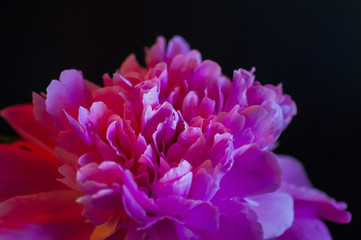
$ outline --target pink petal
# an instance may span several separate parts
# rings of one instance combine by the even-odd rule
[[[137,61],[135,56],[134,54],[130,54],[124,61],[120,67],[119,72],[122,75],[131,72],[135,72],[140,73],[144,70],[142,68]]]
[[[58,131],[55,126],[52,117],[46,110],[46,99],[36,93],[33,93],[33,104],[34,106],[33,113],[36,120],[43,128],[47,130],[48,134],[53,140],[57,138],[58,132]]]
[[[284,123],[283,119],[282,110],[280,106],[274,101],[268,100],[270,101],[265,101],[262,105],[262,106],[270,115],[273,119],[274,131],[274,139],[277,140],[281,133],[284,128],[283,127]]]
[[[158,63],[163,61],[164,60],[165,52],[165,48],[166,42],[164,38],[165,37],[158,36],[156,42],[151,48],[145,48],[145,59],[147,66],[152,67],[156,65]]]
[[[60,130],[64,130],[68,128],[68,123],[64,113],[64,110],[73,117],[76,117],[79,106],[88,107],[89,105],[88,98],[84,80],[81,72],[74,70],[66,70],[61,73],[60,77],[60,81],[54,80],[50,84],[47,89],[46,109],[49,114],[53,117],[56,127]]]
[[[254,141],[259,144],[260,149],[263,149],[269,145],[274,142],[274,125],[273,120],[267,111],[263,107],[257,106],[253,106],[245,109],[240,113],[245,117],[245,122],[244,129],[250,128],[255,138]]]
[[[190,48],[188,44],[182,37],[178,36],[174,36],[169,42],[167,47],[167,51],[166,56],[165,58],[168,64],[170,64],[175,56],[179,54],[186,54],[189,50]]]
[[[124,107],[125,99],[118,93],[122,91],[121,87],[115,86],[113,87],[106,87],[97,89],[94,93],[94,100],[96,101],[100,101],[105,103],[108,109],[112,109],[115,113],[122,117],[124,117]]]

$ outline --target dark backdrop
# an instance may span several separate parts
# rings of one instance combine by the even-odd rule
[[[168,39],[176,34],[182,35],[195,49],[199,49],[205,59],[209,58],[220,63],[225,74],[231,76],[233,70],[242,67],[248,69],[255,65],[257,78],[262,84],[283,82],[285,92],[289,93],[297,103],[299,113],[281,137],[278,152],[291,154],[302,160],[314,185],[338,200],[346,200],[353,215],[353,222],[348,225],[328,224],[335,240],[361,239],[360,169],[357,165],[361,159],[360,149],[361,73],[361,4],[342,1],[329,4],[280,1],[269,2],[251,1],[220,5],[187,3],[179,4],[129,4],[123,3],[100,3],[96,5],[67,3],[60,3],[53,5],[34,5],[15,3],[1,4],[1,37],[0,108],[19,103],[31,102],[31,91],[44,92],[51,79],[57,79],[62,70],[72,68],[82,70],[85,77],[101,85],[102,73],[112,73],[130,53],[135,52],[140,60],[143,56],[143,46],[150,46],[158,35],[163,35]],[[13,133],[4,121],[0,120],[0,129],[3,134]]]

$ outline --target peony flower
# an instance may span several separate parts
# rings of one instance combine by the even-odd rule
[[[2,180],[0,184],[0,239],[228,239],[328,239],[330,235],[319,217],[338,222],[350,222],[350,216],[344,203],[337,203],[312,187],[299,163],[288,157],[277,156],[271,151],[280,135],[296,113],[296,105],[289,96],[283,93],[282,86],[262,85],[255,80],[254,68],[249,71],[242,69],[234,71],[232,81],[222,74],[220,66],[211,60],[202,60],[199,52],[191,49],[181,37],[176,36],[167,43],[163,37],[159,37],[153,46],[145,49],[145,67],[140,66],[132,53],[112,76],[104,75],[104,87],[98,86],[84,79],[80,70],[67,70],[62,72],[59,79],[51,82],[45,94],[33,94],[33,104],[14,106],[0,112],[23,139],[10,145],[0,145],[0,168]]]

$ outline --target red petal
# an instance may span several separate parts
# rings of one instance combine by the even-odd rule
[[[40,147],[50,153],[51,153],[54,147],[54,143],[49,136],[47,132],[36,120],[33,113],[33,104],[24,104],[22,105],[18,105],[9,107],[1,111],[0,114],[14,129],[20,136],[31,143]]]
[[[57,169],[58,166],[53,163],[51,159],[46,158],[33,146],[29,144],[26,145],[17,143],[12,145],[6,145],[0,144],[0,199],[4,199],[19,195],[30,194],[34,193],[64,189],[64,185],[56,180],[59,176]]]
[[[52,239],[56,240],[65,239],[88,239],[94,227],[89,223],[85,223],[85,218],[81,214],[82,206],[76,203],[75,200],[80,195],[76,192],[71,190],[64,190],[16,197],[12,198],[0,204],[0,218],[1,224],[0,239],[20,239],[16,237],[21,237],[21,239],[25,236],[31,239]]]

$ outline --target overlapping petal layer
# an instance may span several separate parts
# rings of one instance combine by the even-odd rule
[[[12,173],[1,175],[5,182],[13,181],[13,186],[0,185],[1,200],[0,213],[1,237],[8,239],[27,233],[31,236],[48,237],[63,231],[57,238],[98,239],[266,239],[283,239],[311,226],[322,224],[319,217],[338,222],[349,222],[350,216],[343,203],[337,203],[312,188],[302,169],[270,152],[280,135],[296,113],[296,106],[289,96],[283,93],[282,86],[262,85],[255,80],[254,72],[241,69],[234,71],[232,81],[222,74],[220,66],[211,60],[203,60],[198,50],[191,50],[188,44],[177,35],[167,43],[163,37],[159,37],[152,47],[146,49],[146,68],[139,65],[134,55],[130,55],[112,76],[104,75],[104,87],[97,86],[84,79],[81,72],[74,70],[67,70],[62,73],[59,80],[52,80],[45,95],[33,94],[33,104],[12,107],[2,111],[3,116],[25,140],[25,150],[15,146],[0,146],[1,168]],[[61,203],[65,212],[54,212],[54,207]],[[35,209],[20,214],[18,209],[28,207]],[[72,218],[67,229],[63,223],[67,218]]]

